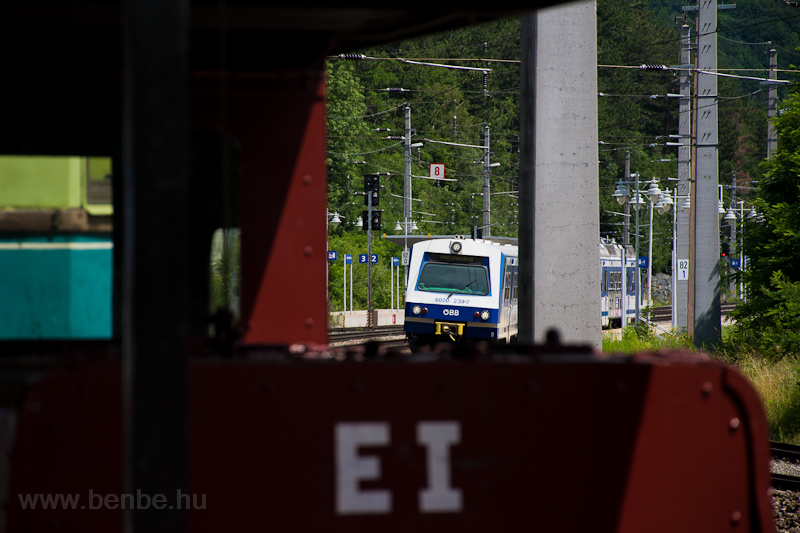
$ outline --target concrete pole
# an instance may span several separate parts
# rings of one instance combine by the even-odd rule
[[[411,109],[408,105],[404,107],[405,123],[404,146],[404,196],[403,200],[404,208],[404,219],[410,223],[412,216],[412,198],[411,175]]]
[[[621,248],[621,287],[622,291],[621,304],[621,328],[625,328],[627,325],[627,270],[626,264],[627,258],[626,256],[627,248],[625,243]]]
[[[675,225],[674,265],[678,266],[678,261],[689,261],[689,229],[690,223],[689,214],[679,207],[686,199],[691,189],[692,118],[692,101],[691,54],[690,27],[684,23],[681,29],[680,64],[682,68],[679,72],[679,91],[681,95],[679,106],[679,126],[678,130],[681,145],[678,149],[678,182],[676,187],[677,195],[673,208],[676,212]],[[673,299],[673,325],[680,331],[686,331],[688,327],[688,295],[689,283],[688,279],[677,280],[677,270],[673,269],[673,290],[675,295]]]
[[[404,109],[404,172],[404,191],[403,195],[404,217],[403,227],[404,235],[404,248],[403,257],[405,261],[410,257],[407,240],[412,216],[412,197],[411,174],[411,108],[407,104]],[[406,277],[406,281],[408,276],[408,264],[404,262]]]
[[[367,224],[367,300],[367,327],[370,328],[374,325],[372,319],[372,263],[371,259],[372,253],[372,212],[373,208],[372,203],[373,194],[371,190],[366,192],[367,200],[367,221],[364,222]]]
[[[717,0],[699,0],[698,5],[698,37],[696,98],[697,118],[695,195],[691,199],[694,216],[694,315],[694,329],[693,334],[695,345],[716,344],[721,340],[719,227],[718,170],[718,135],[717,76],[702,74],[702,70],[717,71]]]
[[[653,267],[652,262],[653,262],[652,255],[653,233],[653,222],[654,202],[649,198],[650,209],[649,216],[649,229],[648,252],[648,273],[647,277],[648,281],[647,294],[647,305],[652,308],[652,271]],[[648,310],[648,321],[650,317],[650,313]]]
[[[597,113],[596,6],[594,0],[587,0],[542,9],[522,17],[520,193],[520,338],[522,342],[544,341],[551,328],[559,331],[562,342],[588,344],[599,348],[602,344],[598,282],[599,209]]]
[[[768,89],[768,103],[767,107],[768,113],[767,158],[771,158],[775,153],[777,146],[777,133],[772,119],[777,115],[777,83],[771,83]],[[769,68],[768,79],[777,79],[777,52],[774,48],[769,51]]]
[[[483,175],[484,179],[483,192],[483,236],[490,236],[490,152],[489,127],[487,124],[484,129],[484,164]]]
[[[634,189],[634,194],[636,199],[634,207],[635,213],[635,223],[634,254],[636,267],[635,272],[635,312],[634,323],[637,327],[640,321],[641,307],[641,273],[639,257],[640,257],[640,246],[639,242],[640,234],[640,222],[639,213],[641,206],[641,194],[639,190],[640,185],[639,180],[639,174],[638,171],[634,173],[635,180]]]
[[[630,241],[629,231],[630,229],[630,203],[627,197],[623,205],[623,236],[622,240],[623,246],[627,246]],[[625,159],[625,177],[624,181],[628,181],[630,176],[630,152],[626,150]]]
[[[729,257],[725,264],[726,273],[728,276],[729,291],[734,297],[736,293],[736,285],[732,275],[733,271],[730,267],[730,260],[738,249],[737,240],[737,231],[736,233],[737,220],[735,219],[730,222],[730,232]],[[737,202],[736,176],[733,172],[731,180],[732,184],[730,210],[726,212],[733,212],[735,217],[735,209]]]

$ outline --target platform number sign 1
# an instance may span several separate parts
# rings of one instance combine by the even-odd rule
[[[677,281],[688,281],[689,277],[689,259],[677,259]]]
[[[445,179],[445,165],[440,163],[431,163],[429,166],[429,175],[431,179]]]
[[[335,250],[329,250],[328,253],[328,260],[331,261],[336,261],[337,259],[337,251]]]

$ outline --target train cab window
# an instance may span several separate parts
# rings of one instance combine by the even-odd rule
[[[481,264],[462,264],[435,262],[429,261],[424,264],[417,284],[417,289],[426,291],[482,295],[489,295],[489,286],[487,269]]]

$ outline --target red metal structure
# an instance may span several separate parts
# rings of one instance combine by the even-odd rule
[[[772,531],[766,429],[759,402],[749,384],[734,371],[689,354],[644,355],[629,360],[600,358],[579,350],[520,350],[516,353],[422,362],[388,361],[241,361],[195,360],[189,366],[188,487],[155,493],[126,492],[123,485],[120,379],[119,361],[86,361],[52,371],[28,390],[18,412],[7,509],[9,531],[119,531],[124,507],[188,506],[188,531],[288,531],[513,531],[520,530],[624,532],[725,531]],[[44,509],[44,497],[66,498],[54,508]]]
[[[754,391],[736,372],[715,363],[678,353],[611,361],[576,347],[521,347],[515,352],[439,356],[426,362],[328,359],[325,284],[325,169],[324,60],[328,54],[527,11],[528,2],[446,2],[422,8],[377,7],[364,1],[331,7],[325,2],[131,0],[127,2],[29,2],[0,6],[5,82],[0,89],[5,107],[0,139],[2,154],[111,155],[122,186],[115,188],[116,323],[114,339],[97,343],[23,342],[1,344],[4,409],[0,410],[0,493],[5,502],[0,531],[408,531],[510,531],[526,529],[569,531],[772,531],[765,419]],[[242,330],[237,344],[216,344],[208,338],[205,268],[212,229],[237,223],[242,233]]]

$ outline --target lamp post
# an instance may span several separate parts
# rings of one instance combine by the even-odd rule
[[[652,252],[653,230],[653,214],[656,202],[661,198],[661,191],[657,183],[657,179],[653,178],[651,181],[646,194],[650,202],[649,231],[648,258],[648,281],[647,296],[648,306],[652,308]]]
[[[735,240],[738,247],[740,277],[739,281],[738,294],[740,300],[744,301],[744,289],[743,280],[741,274],[745,267],[743,251],[745,221],[744,208],[745,200],[739,200],[737,203],[739,204],[738,211],[738,220],[741,224],[741,230],[738,239],[731,239]],[[736,209],[730,205],[723,219],[732,223],[732,231],[733,233],[737,220]],[[749,215],[750,217],[754,216],[755,212],[751,211]]]
[[[677,232],[678,224],[678,210],[687,213],[690,208],[690,198],[689,194],[683,195],[678,195],[678,187],[672,190],[673,195],[672,202],[675,208],[673,215],[673,231],[672,235],[673,239],[672,256],[672,283],[671,287],[672,301],[672,315],[671,319],[673,328],[677,327],[677,279],[680,268],[678,256],[678,236]],[[683,199],[679,207],[678,203],[679,199]]]
[[[636,289],[635,304],[635,314],[634,323],[638,327],[640,312],[640,297],[641,293],[640,282],[641,277],[638,257],[639,255],[639,209],[643,203],[639,191],[639,173],[636,172],[628,177],[634,178],[634,182],[626,182],[620,179],[617,184],[617,188],[613,194],[620,205],[624,204],[629,198],[628,184],[633,184],[636,192],[630,201],[635,211],[635,241],[634,248],[636,260],[636,275],[635,285]],[[623,321],[627,320],[626,316]]]
[[[639,209],[645,203],[640,196],[645,195],[650,202],[650,226],[648,246],[648,283],[647,298],[648,304],[652,306],[652,249],[653,227],[653,211],[658,208],[660,214],[664,214],[674,202],[668,195],[663,194],[658,185],[658,179],[654,178],[648,181],[650,187],[645,191],[640,191],[639,173],[635,172],[629,176],[634,178],[633,182],[618,181],[617,188],[613,194],[621,206],[629,199],[636,213],[635,220],[635,241],[636,267],[636,301],[635,324],[638,325],[640,312],[641,294],[640,284],[641,278],[639,263]],[[630,197],[627,184],[634,184],[634,193]]]
[[[329,231],[330,225],[337,226],[341,223],[341,219],[338,213],[332,213],[326,210],[326,296],[328,301],[328,306],[330,309],[329,292],[329,270],[330,262],[327,258],[327,255],[329,251]]]

